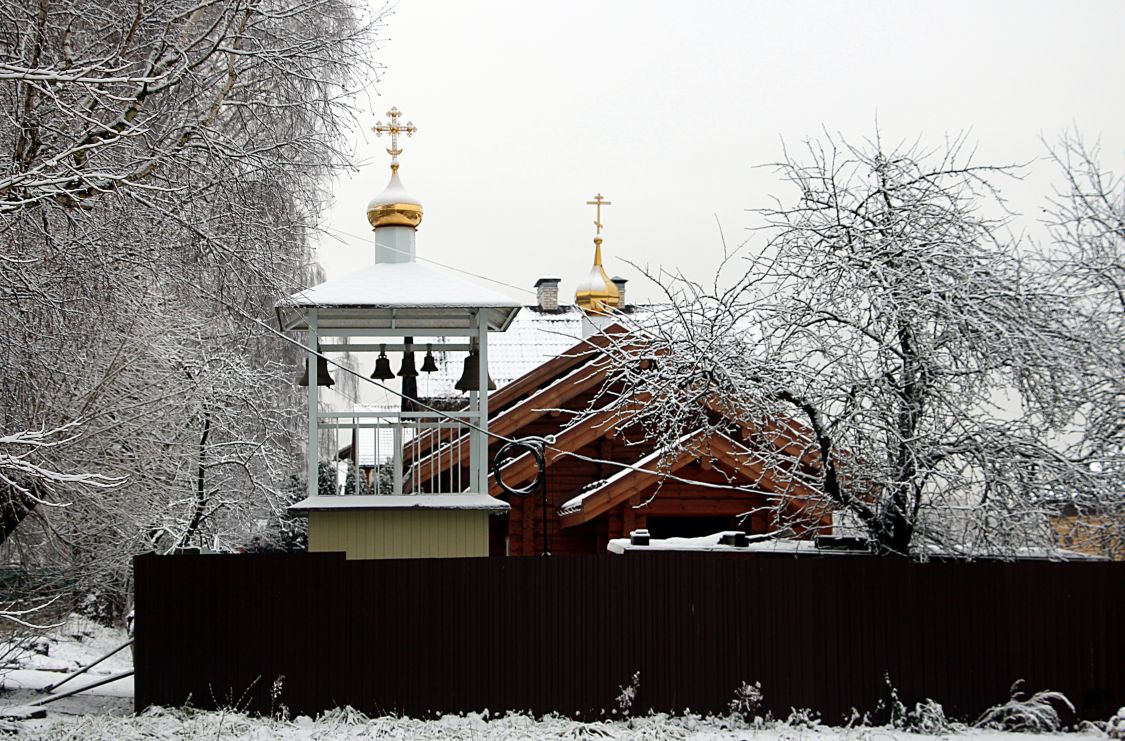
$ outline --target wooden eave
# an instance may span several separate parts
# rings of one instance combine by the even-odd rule
[[[599,412],[584,419],[578,424],[565,430],[557,436],[555,442],[545,450],[545,464],[548,468],[559,459],[611,433],[614,421],[620,414],[630,414],[636,405],[629,403]],[[503,469],[503,479],[508,486],[520,486],[528,482],[535,476],[537,467],[533,458],[528,452],[509,462]],[[500,496],[505,493],[495,479],[495,472],[489,476],[489,493],[494,496]]]
[[[783,497],[786,508],[795,511],[804,510],[803,501],[814,500],[815,492],[803,484],[791,479],[784,480],[770,469],[755,461],[753,453],[724,435],[714,434],[707,436],[700,430],[686,440],[685,448],[665,467],[655,460],[623,475],[586,497],[577,511],[560,515],[560,526],[567,527],[582,524],[625,502],[649,488],[656,485],[661,474],[673,473],[699,458],[714,458],[725,464],[738,475],[762,487],[763,494]]]
[[[607,368],[596,369],[581,367],[571,372],[576,378],[572,383],[560,383],[556,381],[554,386],[528,397],[490,421],[489,432],[502,437],[506,437],[560,406],[566,401],[605,382],[607,374]],[[420,467],[418,475],[422,481],[428,480],[442,473],[461,460],[461,456],[467,446],[456,446],[456,439],[450,435],[447,444],[423,457],[415,464]],[[424,447],[432,448],[432,443]]]
[[[811,472],[820,472],[819,450],[814,446],[815,436],[810,428],[791,418],[777,418],[768,420],[765,424],[741,419],[734,415],[722,399],[716,396],[709,396],[704,404],[712,412],[730,421],[739,427],[741,440],[745,441],[759,435],[773,444],[776,450],[790,457]]]
[[[613,337],[625,335],[625,328],[618,324],[612,324],[601,333],[581,341],[563,353],[553,358],[489,395],[490,418],[494,418],[508,409],[531,397],[539,390],[574,372],[577,367],[588,364],[598,356],[598,351],[606,348]],[[451,429],[444,429],[439,432],[429,432],[420,440],[413,441],[405,452],[407,464],[414,457],[424,460],[434,446],[440,446],[454,439],[455,431]]]
[[[777,451],[788,456],[809,474],[819,476],[822,472],[822,460],[813,430],[792,417],[772,418],[764,424],[738,419],[718,397],[712,396],[706,400],[707,408],[714,413],[730,420],[740,428],[740,440],[745,441],[760,437],[772,443]],[[850,470],[855,459],[847,449],[834,448],[832,457],[836,467],[836,474],[841,484],[848,484],[852,479]],[[868,502],[873,501],[874,493],[868,486],[857,491],[857,498]]]

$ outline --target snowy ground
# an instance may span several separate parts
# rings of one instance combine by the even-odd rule
[[[520,714],[489,719],[480,715],[448,716],[432,721],[391,718],[368,719],[346,711],[334,711],[314,721],[304,717],[288,722],[247,718],[241,715],[210,712],[175,712],[163,710],[145,713],[135,719],[107,716],[64,717],[23,722],[22,737],[40,739],[187,739],[312,740],[371,738],[410,741],[480,741],[496,739],[613,739],[705,741],[779,741],[816,740],[881,741],[887,739],[973,739],[977,741],[1029,741],[1030,735],[973,730],[931,736],[911,734],[888,728],[822,729],[796,728],[783,724],[765,729],[734,728],[718,720],[659,716],[637,718],[631,722],[583,723],[557,718],[534,719]],[[1101,733],[1093,732],[1052,736],[1066,741],[1105,738]]]
[[[128,641],[124,631],[107,628],[80,616],[72,615],[62,625],[49,631],[34,641],[32,646],[21,651],[10,651],[10,644],[0,641],[0,656],[5,658],[0,668],[0,709],[24,705],[48,697],[42,689],[62,680],[70,673],[101,658]],[[59,699],[45,706],[50,715],[86,715],[92,713],[118,715],[131,715],[133,708],[133,683],[131,676],[71,697]],[[130,650],[126,648],[85,673],[58,687],[59,694],[93,684],[107,677],[133,670]]]
[[[918,735],[891,728],[811,728],[779,723],[760,728],[749,727],[739,719],[651,716],[622,721],[584,723],[562,718],[534,718],[524,715],[489,716],[487,712],[424,721],[405,718],[367,718],[349,709],[333,711],[315,719],[300,717],[290,720],[251,718],[238,713],[151,709],[138,716],[132,716],[132,678],[115,682],[48,704],[46,719],[17,721],[0,719],[0,729],[28,739],[220,739],[327,741],[335,739],[371,738],[410,741],[483,741],[495,739],[583,739],[707,741],[756,741],[841,740],[854,741],[966,739],[977,741],[1027,741],[1031,735],[961,728],[934,735]],[[23,705],[46,696],[41,689],[61,679],[70,671],[99,658],[128,640],[123,631],[110,630],[74,616],[39,645],[46,653],[27,652],[17,657],[10,655],[3,671],[0,709]],[[128,648],[91,670],[88,678],[78,678],[60,688],[59,692],[90,684],[94,680],[132,669]],[[1086,732],[1050,735],[1064,741],[1107,738],[1092,727]],[[1,642],[0,656],[7,655]]]

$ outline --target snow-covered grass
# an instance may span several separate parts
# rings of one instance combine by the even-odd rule
[[[582,722],[557,717],[535,718],[518,713],[491,718],[487,713],[445,716],[432,720],[387,717],[369,718],[349,709],[332,711],[314,720],[304,716],[291,720],[252,718],[232,712],[151,709],[135,718],[105,716],[61,717],[23,723],[22,736],[31,739],[221,739],[318,741],[365,738],[410,741],[468,741],[534,739],[603,739],[649,741],[773,741],[824,740],[859,741],[959,739],[978,741],[1028,741],[1030,735],[989,730],[960,728],[938,735],[921,735],[884,727],[828,728],[780,723],[756,729],[736,719],[720,719],[689,716],[672,717],[659,714],[620,721]],[[1103,734],[1092,728],[1087,732],[1051,735],[1067,741],[1106,738]]]

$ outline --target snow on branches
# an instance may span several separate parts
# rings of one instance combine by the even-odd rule
[[[124,478],[104,476],[96,473],[63,473],[35,460],[32,456],[74,441],[78,436],[77,423],[73,422],[53,430],[23,431],[0,436],[0,481],[11,489],[39,504],[58,507],[62,503],[47,501],[36,494],[53,483],[62,483],[102,489],[112,488],[123,483]]]
[[[1011,556],[1025,547],[1051,545],[1050,517],[1062,502],[1080,496],[1095,502],[1117,501],[1122,482],[1068,449],[1084,387],[1077,379],[1096,337],[1070,320],[1075,309],[1069,295],[1057,286],[1055,273],[1030,259],[1007,231],[1008,214],[996,186],[1014,170],[974,165],[960,138],[933,152],[914,146],[887,147],[878,139],[855,146],[828,138],[777,164],[779,176],[796,190],[793,199],[760,211],[769,240],[757,251],[729,258],[710,286],[663,272],[649,276],[663,288],[668,303],[656,312],[619,318],[631,327],[626,341],[654,359],[647,364],[621,342],[609,351],[613,380],[631,396],[648,399],[641,416],[651,435],[670,445],[694,425],[717,424],[701,402],[721,398],[725,415],[758,432],[759,452],[776,469],[801,474],[842,521],[862,529],[882,553],[919,554],[930,548],[969,554]]]
[[[356,0],[158,0],[139,4],[108,0],[82,0],[59,6],[33,0],[16,0],[0,6],[0,103],[8,113],[0,128],[12,146],[0,152],[0,354],[0,431],[62,428],[81,419],[83,435],[59,437],[36,481],[66,494],[48,497],[15,475],[0,496],[5,531],[27,557],[75,570],[74,582],[126,584],[130,554],[184,544],[237,545],[277,517],[302,447],[292,380],[296,357],[245,317],[262,315],[276,298],[306,285],[314,266],[309,238],[323,199],[324,178],[347,164],[343,143],[354,122],[349,95],[376,78],[370,52],[381,28],[382,12]],[[98,489],[88,474],[123,480],[119,487]],[[73,503],[67,508],[36,508],[29,497]]]

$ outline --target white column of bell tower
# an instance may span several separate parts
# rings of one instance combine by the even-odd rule
[[[307,487],[308,497],[319,495],[319,437],[318,433],[319,419],[319,386],[318,371],[320,363],[318,357],[313,351],[319,349],[318,310],[313,308],[308,314],[308,351],[306,360],[308,377],[307,397],[308,405]]]
[[[475,318],[479,357],[479,372],[477,384],[480,391],[478,395],[478,425],[480,429],[478,436],[478,443],[472,454],[477,457],[477,478],[474,485],[478,493],[489,494],[488,478],[489,474],[489,454],[488,417],[489,413],[488,398],[488,333],[486,320],[483,311],[478,311]]]

